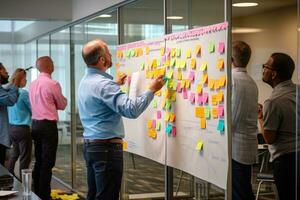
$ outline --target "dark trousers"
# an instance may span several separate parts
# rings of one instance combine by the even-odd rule
[[[6,151],[7,147],[1,144],[0,145],[0,163],[3,167],[5,163]]]
[[[300,185],[299,170],[298,172],[298,176],[296,176],[296,153],[291,153],[280,156],[274,160],[274,173],[273,171],[275,182],[280,200],[295,200],[296,198],[296,193],[297,191],[298,195],[297,199],[300,199]],[[298,182],[298,187],[296,190],[296,179]]]
[[[122,144],[116,144],[109,143],[105,144],[85,144],[84,149],[84,157],[86,161],[87,170],[88,188],[87,200],[118,200],[120,191],[123,169],[123,155]]]
[[[252,200],[254,199],[254,195],[252,190],[251,179],[252,169],[251,171],[252,166],[250,165],[248,165],[242,164],[234,160],[232,160],[232,187],[233,185],[232,198],[234,200]]]
[[[32,137],[34,141],[35,149],[35,159],[36,159],[34,167],[33,174],[34,192],[43,200],[50,200],[51,187],[52,169],[55,164],[56,156],[58,141],[58,134],[57,125],[55,121],[43,120],[33,120],[32,125]]]
[[[14,170],[15,164],[19,157],[20,157],[20,173],[22,169],[27,169],[29,166],[31,160],[32,144],[32,140],[30,131],[30,127],[25,125],[10,125],[10,137],[13,144],[13,148],[12,151],[7,167],[10,172],[10,173],[14,174]],[[20,175],[21,177],[21,172]]]

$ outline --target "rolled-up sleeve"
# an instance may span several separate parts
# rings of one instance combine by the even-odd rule
[[[266,130],[277,131],[279,128],[280,122],[282,117],[281,113],[279,109],[279,106],[276,106],[276,102],[272,102],[268,100],[264,103],[263,112],[263,128]]]
[[[133,99],[129,98],[128,95],[121,91],[120,87],[115,83],[112,81],[109,82],[102,86],[104,87],[99,88],[100,99],[111,109],[123,116],[129,118],[137,118],[148,106],[154,97],[154,93],[149,90],[146,90],[145,92]]]

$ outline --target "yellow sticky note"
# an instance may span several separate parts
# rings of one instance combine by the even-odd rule
[[[200,127],[201,129],[205,129],[206,127],[206,119],[205,118],[201,118],[200,121]]]
[[[156,92],[155,95],[157,96],[161,96],[161,90],[160,90]]]
[[[197,141],[196,150],[201,151],[203,148],[203,139],[202,141],[201,139]]]
[[[165,67],[170,67],[170,59],[167,59],[165,63],[164,64]]]
[[[158,60],[154,59],[152,61],[151,67],[156,68],[157,66],[157,61]]]
[[[171,51],[171,57],[175,57],[176,53],[176,48],[172,48]]]
[[[219,80],[219,83],[221,87],[224,87],[225,86],[226,78],[225,76],[221,76]]]
[[[164,119],[166,122],[170,120],[170,113],[169,112],[165,112]]]
[[[180,88],[184,88],[185,86],[185,82],[186,84],[185,80],[182,80],[180,84]]]
[[[204,118],[205,116],[205,112],[204,107],[196,107],[195,110],[195,117],[200,118]]]
[[[149,55],[150,49],[149,47],[146,47],[145,50],[146,55]]]
[[[181,64],[181,59],[176,59],[176,63],[175,66],[176,68],[180,68]]]
[[[194,59],[191,59],[191,64],[190,62],[191,69],[195,69],[196,67],[196,59],[192,58]]]
[[[169,121],[172,122],[174,122],[176,117],[177,116],[173,113],[171,113]]]
[[[186,68],[186,60],[184,59],[182,60],[181,61],[180,68]]]
[[[176,100],[176,92],[173,92],[172,95],[171,99],[174,103]]]
[[[217,64],[217,69],[222,70],[224,67],[224,59],[218,59]]]
[[[209,89],[213,89],[215,81],[216,80],[210,79],[208,82],[208,87]]]
[[[189,47],[186,52],[186,58],[191,58],[191,49]]]
[[[216,90],[220,88],[220,82],[217,78],[217,80],[215,80],[214,86],[214,90],[215,88]]]
[[[208,74],[203,74],[202,77],[202,84],[206,84],[208,81]]]
[[[216,108],[212,108],[212,115],[214,119],[218,118],[218,109]]]
[[[171,99],[172,93],[170,90],[166,90],[165,93],[165,98],[167,99]]]
[[[160,54],[162,57],[165,53],[165,48],[163,47],[162,46],[160,50]]]
[[[163,109],[165,107],[166,101],[164,98],[161,103],[161,108]]]
[[[201,54],[201,46],[199,45],[197,45],[195,49],[195,55],[197,56]]]
[[[153,128],[152,127],[152,120],[148,120],[147,123],[148,130],[149,129]]]
[[[206,61],[202,61],[201,64],[200,70],[203,71],[205,71],[207,68],[207,62]]]
[[[197,94],[201,94],[202,92],[202,84],[198,84],[196,90]]]
[[[182,71],[180,70],[178,70],[177,75],[177,80],[182,80]]]
[[[148,129],[148,136],[154,139],[158,136],[157,135],[156,131],[152,129]]]
[[[122,145],[123,143],[123,150],[127,150],[128,146],[128,142],[127,141],[123,141]]]
[[[160,68],[158,71],[158,75],[165,75],[165,73],[166,69],[164,68]]]
[[[170,79],[172,79],[173,75],[173,70],[169,70],[167,74],[167,78]]]

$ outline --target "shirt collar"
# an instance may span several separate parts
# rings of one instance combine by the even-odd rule
[[[112,80],[114,78],[112,76],[107,73],[93,67],[87,67],[86,72],[88,74],[99,74],[103,76]]]
[[[238,67],[234,67],[236,68],[232,68],[232,71],[237,72],[247,72],[246,68]]]
[[[41,72],[39,76],[44,76],[50,78],[51,78],[51,75],[47,73]]]
[[[293,85],[293,84],[292,80],[289,80],[281,82],[274,87],[274,90],[276,90],[280,89],[284,87]]]

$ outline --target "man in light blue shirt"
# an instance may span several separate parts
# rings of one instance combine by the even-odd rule
[[[106,199],[115,200],[119,199],[119,194],[123,170],[123,163],[122,140],[124,136],[124,129],[122,117],[132,118],[136,118],[147,108],[154,96],[154,93],[162,88],[164,84],[163,78],[161,75],[151,83],[149,89],[139,96],[134,99],[130,99],[127,94],[123,93],[119,86],[125,83],[126,75],[118,77],[116,81],[112,81],[113,77],[104,72],[112,66],[111,54],[106,44],[100,40],[94,40],[89,42],[83,47],[82,54],[84,60],[87,65],[86,73],[80,83],[78,90],[78,105],[80,118],[84,129],[84,155],[87,167],[88,183],[88,191],[87,200],[108,200]]]
[[[0,62],[0,164],[4,165],[6,152],[6,149],[10,147],[11,144],[8,131],[8,119],[7,106],[11,106],[15,104],[18,98],[18,89],[14,85],[10,85],[4,89],[2,86],[3,85],[8,83],[8,79],[9,77],[7,72],[4,66]],[[16,80],[19,81],[19,79]]]
[[[27,169],[29,166],[31,160],[32,142],[31,134],[30,130],[31,122],[31,109],[28,92],[21,88],[25,87],[27,82],[26,77],[26,70],[19,68],[15,70],[11,80],[11,83],[15,85],[19,88],[19,96],[18,100],[14,106],[8,107],[9,123],[10,124],[9,129],[11,140],[13,144],[13,148],[11,152],[12,152],[7,167],[10,173],[14,174],[14,169],[16,161],[20,158],[19,171],[20,173],[22,169]],[[19,85],[17,85],[16,80],[16,76],[21,76],[21,81]]]

